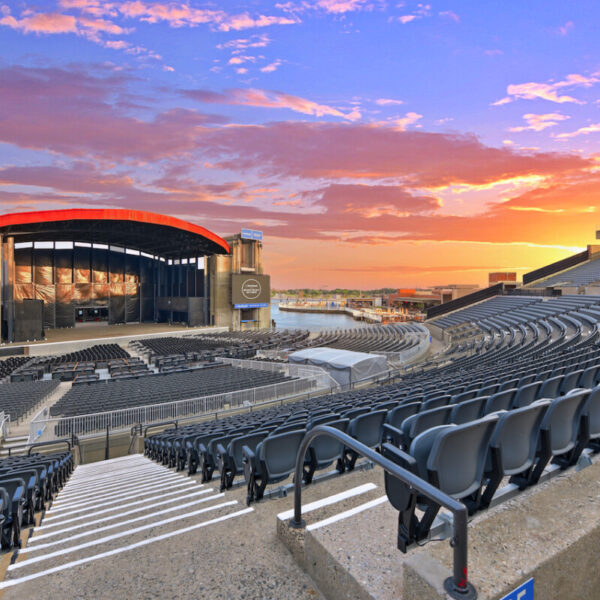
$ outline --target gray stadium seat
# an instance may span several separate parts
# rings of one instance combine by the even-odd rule
[[[477,507],[482,483],[489,441],[499,418],[495,415],[488,415],[482,419],[463,425],[445,425],[432,428],[416,437],[411,444],[409,452],[405,452],[387,443],[382,446],[384,456],[429,482],[448,495],[465,502],[472,513]],[[439,510],[439,505],[427,498],[417,494],[414,489],[387,472],[385,476],[386,493],[390,502],[399,512],[398,548],[405,552],[410,544],[426,538],[432,523]],[[417,505],[425,512],[420,520],[415,512]]]

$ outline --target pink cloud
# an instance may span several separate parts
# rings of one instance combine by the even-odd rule
[[[438,12],[439,16],[447,18],[454,21],[458,23],[460,22],[460,19],[458,15],[452,11],[450,10],[446,10],[448,11],[444,11]]]
[[[553,136],[558,139],[568,139],[582,135],[587,135],[600,132],[600,123],[595,123],[580,128],[575,131],[567,133],[563,133]]]
[[[118,5],[114,5],[124,17],[136,18],[149,23],[166,22],[173,27],[195,26],[202,24],[209,24],[221,31],[238,31],[246,29],[265,27],[276,25],[286,25],[299,23],[297,19],[284,16],[278,16],[260,15],[253,17],[246,13],[231,15],[222,10],[194,8],[186,4],[173,2],[166,3],[158,2],[144,2],[140,0],[124,2]]]
[[[566,36],[573,28],[574,30],[574,23],[571,21],[567,21],[566,23],[558,28],[558,33],[562,36]]]
[[[251,88],[247,89],[233,88],[220,93],[206,90],[186,90],[182,92],[185,96],[201,102],[208,103],[243,105],[258,107],[287,109],[304,114],[320,117],[325,116],[331,116],[340,117],[352,121],[359,119],[361,115],[359,111],[355,109],[349,112],[344,112],[334,107],[296,96],[279,92]]]
[[[6,15],[0,20],[0,24],[25,33],[48,34],[73,33],[78,33],[77,20],[75,17],[56,13],[40,13],[18,19],[10,15]]]
[[[546,83],[531,82],[520,84],[512,84],[507,87],[507,96],[493,103],[494,106],[503,105],[518,99],[524,99],[528,100],[541,99],[557,103],[573,103],[582,104],[585,103],[569,95],[559,95],[559,90],[570,87],[590,87],[600,81],[599,77],[600,73],[595,73],[590,76],[586,76],[578,74],[570,74],[562,81]]]
[[[494,148],[484,145],[475,136],[414,131],[401,131],[396,128],[359,124],[311,123],[280,122],[259,126],[232,126],[206,132],[203,138],[205,145],[217,148],[222,158],[219,165],[225,168],[259,169],[266,174],[272,174],[310,178],[339,178],[368,179],[403,178],[413,186],[442,186],[458,183],[480,184],[533,174],[546,175],[574,170],[591,166],[591,162],[579,156],[557,153],[521,153],[509,148]]]
[[[509,127],[509,131],[514,132],[519,132],[529,130],[535,131],[537,132],[557,125],[561,121],[567,120],[571,117],[558,113],[536,114],[528,113],[523,115],[523,119],[527,122],[526,126]]]

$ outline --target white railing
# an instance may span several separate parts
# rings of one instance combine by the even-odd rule
[[[244,359],[238,359],[222,357],[217,357],[215,361],[228,364],[234,367],[259,370],[274,373],[279,373],[290,377],[307,378],[313,378],[317,380],[321,388],[335,388],[339,386],[338,382],[329,375],[326,370],[320,367],[310,365],[262,361],[258,360]]]
[[[0,411],[0,439],[5,440],[10,430],[10,415],[4,411]]]
[[[35,416],[31,423],[28,444],[38,441],[47,441],[67,437],[73,434],[80,435],[99,433],[109,428],[112,432],[127,431],[135,424],[144,424],[180,418],[198,416],[238,407],[251,406],[270,401],[310,393],[315,393],[330,388],[322,385],[322,380],[313,377],[309,378],[300,378],[285,382],[222,394],[104,412],[67,417],[51,417],[42,411]]]
[[[30,428],[29,437],[27,443],[31,444],[39,440],[43,436],[46,429],[49,417],[49,407],[45,407],[40,410],[32,419],[30,423]]]

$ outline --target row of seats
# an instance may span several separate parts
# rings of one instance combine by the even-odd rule
[[[522,490],[536,484],[550,461],[565,469],[576,464],[584,449],[588,447],[594,452],[600,451],[600,385],[590,390],[579,388],[555,399],[540,399],[527,406],[508,411],[499,411],[463,424],[445,424],[428,428],[413,439],[408,447],[401,448],[389,442],[383,443],[382,452],[384,456],[428,482],[450,496],[463,502],[472,514],[489,506],[501,482],[507,477]],[[391,503],[399,512],[398,545],[403,552],[412,544],[427,538],[440,506],[431,499],[420,494],[412,487],[386,472],[385,477],[386,494]]]
[[[251,331],[243,332],[232,332],[180,337],[158,337],[134,341],[130,345],[138,351],[147,355],[150,363],[159,366],[161,357],[177,357],[181,363],[185,357],[189,361],[210,360],[217,356],[225,356],[233,358],[250,358],[259,350],[293,347],[309,337],[309,332],[304,330],[285,330],[280,332]]]
[[[400,352],[418,345],[424,330],[413,324],[391,324],[360,327],[344,330],[339,329],[322,331],[316,338],[305,344],[305,347],[327,347],[352,351],[371,352]]]
[[[206,397],[244,390],[249,390],[286,382],[294,379],[279,373],[273,373],[224,365],[215,365],[207,368],[188,370],[183,372],[151,374],[141,378],[110,379],[97,382],[84,386],[73,386],[50,410],[50,415],[65,417],[82,416],[81,420],[61,419],[55,426],[55,434],[60,437],[73,434],[80,434],[110,426],[113,429],[127,427],[139,422],[140,417],[133,411],[121,410]],[[85,415],[94,413],[107,413],[99,415],[93,420],[86,419]],[[198,412],[198,407],[190,404],[189,412]],[[186,406],[180,406],[178,415],[185,414]]]
[[[278,460],[285,460],[289,468],[293,468],[294,452],[292,441],[298,442],[298,436],[279,438],[291,431],[305,431],[320,423],[330,423],[371,447],[377,447],[384,439],[406,449],[416,437],[429,428],[451,424],[458,425],[501,410],[511,410],[527,406],[545,394],[555,397],[580,385],[593,386],[600,375],[600,357],[594,351],[580,354],[579,358],[592,354],[587,368],[567,371],[568,366],[556,366],[554,370],[544,368],[549,364],[542,364],[542,371],[527,374],[508,372],[504,377],[473,382],[472,386],[465,385],[446,387],[440,381],[434,391],[402,388],[403,384],[348,394],[339,394],[301,404],[278,408],[164,432],[146,440],[146,451],[149,456],[180,469],[187,465],[190,475],[200,468],[204,480],[209,480],[216,469],[220,471],[222,488],[231,487],[234,477],[245,472],[251,500],[262,495],[267,481],[274,482],[272,477],[259,479],[260,462],[268,456],[267,447],[275,443],[292,444],[286,452],[273,451]],[[357,457],[352,451],[345,451],[334,457],[320,453],[318,440],[314,455],[306,459],[305,480],[310,481],[315,471],[335,462],[339,471],[353,468]],[[257,458],[257,447],[264,442],[260,449],[263,459]]]
[[[20,534],[22,525],[31,526],[35,524],[35,513],[46,509],[47,505],[64,485],[74,468],[72,452],[68,451],[63,453],[47,454],[34,453],[28,456],[16,456],[0,461],[0,511],[1,521],[0,540],[2,549],[9,550],[15,546],[20,547]]]
[[[55,380],[53,381],[37,381],[0,384],[0,410],[10,415],[11,421],[16,422],[32,410],[58,387],[59,382]]]
[[[10,357],[6,359],[0,361],[0,380],[11,375],[15,370],[21,367],[31,360],[29,356],[20,356],[16,357]]]

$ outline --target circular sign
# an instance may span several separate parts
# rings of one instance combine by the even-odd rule
[[[249,300],[253,300],[257,299],[260,295],[262,290],[259,282],[255,279],[248,279],[243,282],[241,289],[241,292],[244,297]]]

